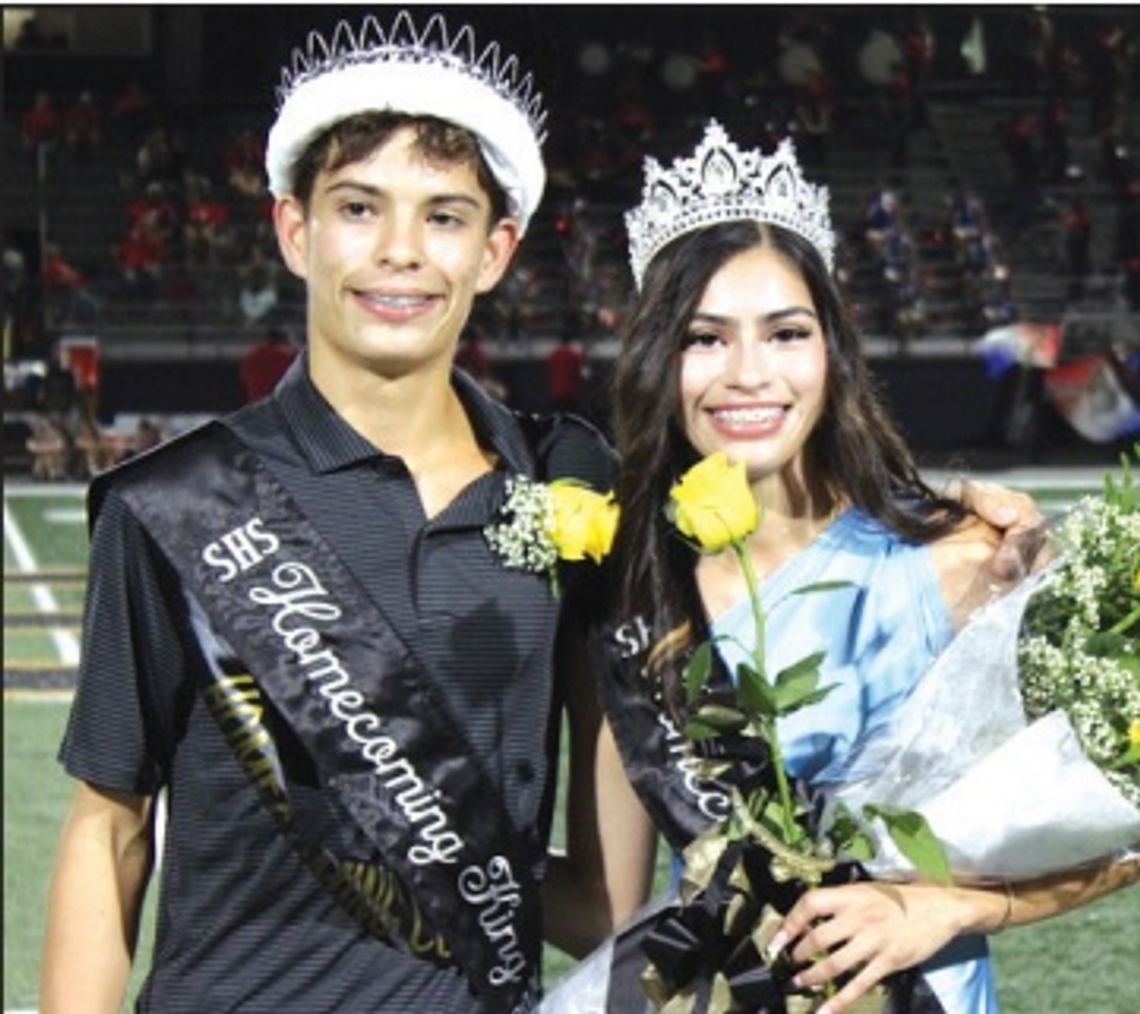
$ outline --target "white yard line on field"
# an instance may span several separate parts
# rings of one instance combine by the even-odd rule
[[[39,566],[31,549],[6,502],[4,508],[4,533],[20,573],[35,574],[39,572]],[[61,664],[68,666],[78,665],[80,654],[79,640],[73,633],[59,628],[50,630],[50,635],[55,645]],[[34,603],[39,611],[47,613],[60,612],[60,605],[48,584],[36,582],[29,586]]]

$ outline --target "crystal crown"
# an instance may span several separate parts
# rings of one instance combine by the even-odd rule
[[[814,245],[831,270],[835,240],[830,221],[828,188],[811,184],[803,178],[791,140],[783,140],[772,155],[764,156],[759,149],[744,151],[732,142],[719,122],[710,119],[703,138],[692,156],[678,158],[668,170],[649,156],[644,163],[645,178],[641,204],[625,214],[631,267],[639,290],[648,264],[665,245],[679,236],[709,225],[741,220],[777,224],[798,234]]]
[[[540,144],[545,138],[546,113],[541,93],[536,91],[532,73],[521,77],[517,56],[505,55],[497,42],[491,42],[478,54],[473,29],[466,24],[452,35],[442,14],[434,13],[421,31],[417,29],[408,10],[400,10],[388,31],[384,30],[374,15],[366,15],[357,33],[345,20],[338,23],[329,42],[317,31],[310,32],[305,48],[294,48],[289,66],[283,69],[276,95],[278,113],[292,92],[305,83],[321,75],[357,64],[386,62],[419,65],[433,65],[460,72],[488,86],[519,109],[528,122]]]

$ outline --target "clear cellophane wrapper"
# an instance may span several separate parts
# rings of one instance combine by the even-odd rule
[[[1051,578],[1052,568],[1024,580],[1014,591],[980,608],[937,659],[888,726],[855,751],[845,783],[823,787],[830,803],[841,801],[857,816],[866,802],[921,812],[944,847],[956,878],[1022,880],[1108,858],[1133,856],[1140,839],[1140,810],[1123,796],[1085,755],[1067,715],[1057,710],[1030,722],[1026,716],[1018,683],[1017,642],[1025,609],[1032,594]],[[877,854],[863,865],[876,877],[906,876],[914,868],[897,850],[880,821],[872,824]]]

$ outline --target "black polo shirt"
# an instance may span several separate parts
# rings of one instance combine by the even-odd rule
[[[200,654],[184,642],[184,595],[172,571],[112,485],[94,527],[80,682],[60,757],[72,775],[103,787],[147,795],[166,787],[169,801],[154,961],[138,1009],[165,1013],[233,1011],[484,1011],[459,971],[423,963],[367,935],[323,890],[278,833],[195,691]],[[516,418],[457,371],[454,380],[482,445],[497,454],[498,467],[473,482],[441,513],[428,521],[403,461],[384,454],[348,426],[310,383],[303,357],[296,362],[273,396],[237,413],[228,423],[271,470],[400,633],[427,661],[477,756],[497,783],[514,826],[548,829],[552,790],[554,610],[535,608],[545,577],[507,570],[482,535],[503,502],[506,477],[529,469],[530,454]],[[567,421],[556,468],[607,489],[613,462],[601,438],[584,424]]]

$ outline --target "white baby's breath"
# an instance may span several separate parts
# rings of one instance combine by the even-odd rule
[[[1051,580],[1036,593],[1027,616],[1026,632],[1018,642],[1019,683],[1027,716],[1034,719],[1058,708],[1066,712],[1086,754],[1128,800],[1140,807],[1140,777],[1135,764],[1118,763],[1129,745],[1129,730],[1140,715],[1140,674],[1129,668],[1135,665],[1135,642],[1120,639],[1131,623],[1118,618],[1129,609],[1135,609],[1137,576],[1140,566],[1140,512],[1130,496],[1110,495],[1103,498],[1086,497],[1065,517],[1058,530],[1063,557]]]
[[[508,568],[553,575],[559,558],[557,547],[548,533],[552,508],[549,489],[545,484],[520,476],[515,476],[507,480],[506,497],[502,510],[511,520],[485,527],[484,534],[488,543],[501,557]]]

